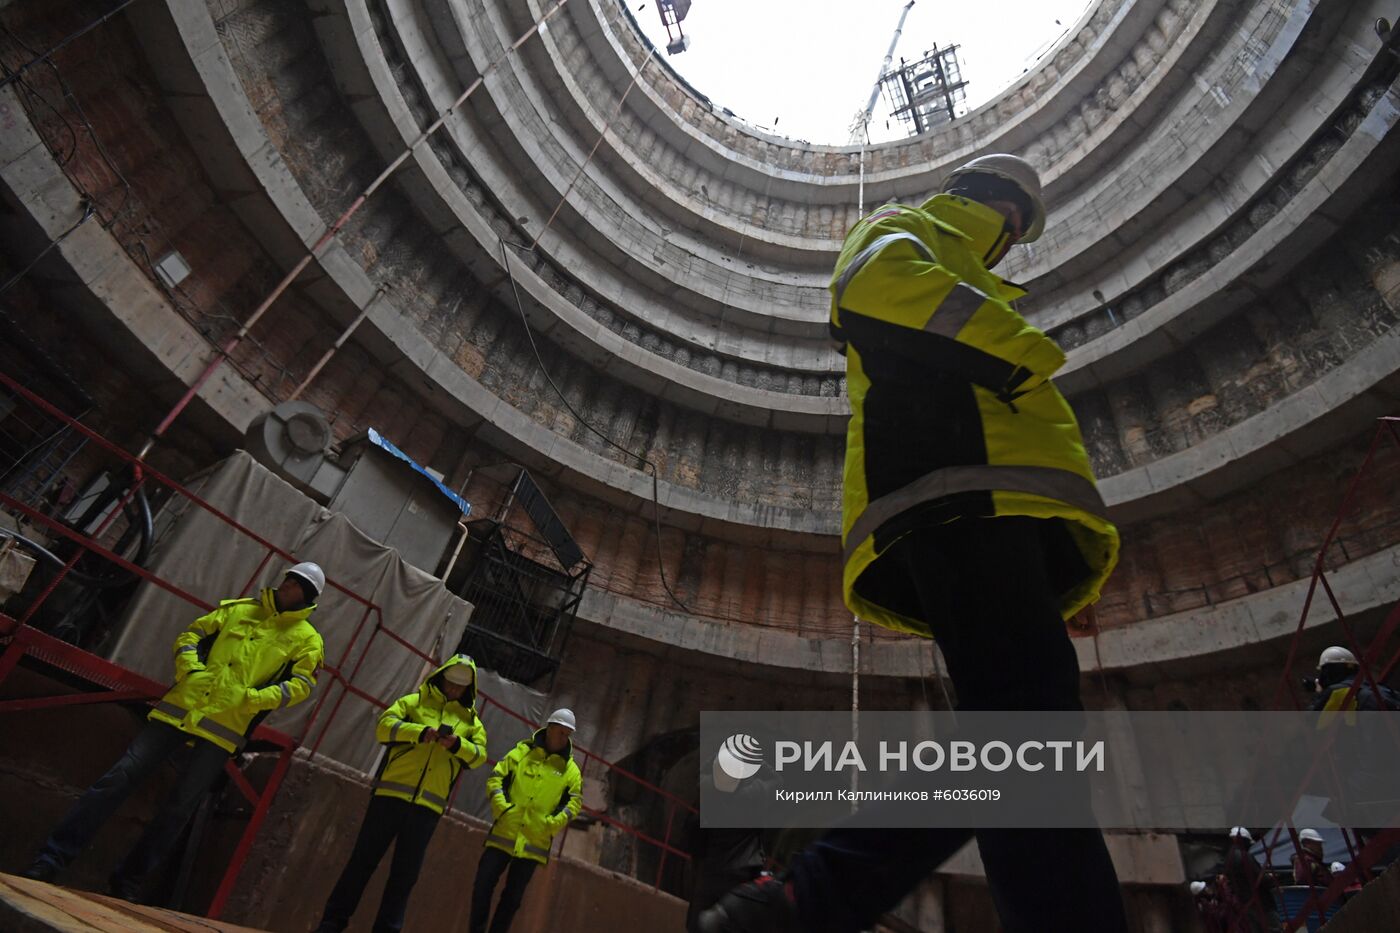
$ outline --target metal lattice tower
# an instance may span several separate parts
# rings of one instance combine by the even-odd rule
[[[957,56],[958,44],[940,48],[935,45],[920,59],[909,63],[901,58],[900,67],[883,75],[881,83],[891,107],[892,115],[901,120],[912,135],[918,135],[952,120],[959,115],[958,107],[966,98],[967,81],[963,79]]]

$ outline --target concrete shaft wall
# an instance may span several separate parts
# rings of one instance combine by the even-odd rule
[[[841,361],[825,346],[826,275],[855,212],[858,152],[775,137],[716,110],[648,48],[623,7],[609,0],[572,0],[516,54],[505,50],[547,6],[494,0],[317,0],[307,4],[222,0],[203,6],[161,1],[138,5],[0,92],[5,277],[39,260],[7,294],[14,321],[94,396],[93,424],[133,447],[278,279],[430,121],[489,68],[481,87],[343,228],[238,349],[154,457],[177,475],[226,452],[252,417],[289,394],[359,312],[366,318],[306,390],[342,438],[371,425],[459,485],[476,465],[510,459],[532,468],[596,565],[575,660],[601,664],[617,641],[690,673],[737,661],[765,665],[742,690],[672,689],[676,708],[766,700],[765,683],[805,684],[803,703],[839,706],[850,667],[850,620],[838,597],[838,503],[846,411]],[[1400,279],[1395,72],[1370,29],[1382,3],[1103,0],[1020,83],[970,115],[921,138],[874,147],[867,156],[866,198],[920,200],[966,157],[1004,148],[1041,165],[1051,212],[1046,238],[1013,251],[1006,274],[1032,288],[1021,310],[1071,351],[1058,381],[1074,402],[1105,494],[1124,531],[1125,559],[1078,644],[1085,669],[1147,688],[1174,672],[1227,668],[1288,634],[1319,537],[1364,454],[1373,417],[1395,410]],[[1374,609],[1394,599],[1395,502],[1384,483],[1366,490],[1333,561],[1347,573],[1349,608]],[[691,725],[686,715],[653,718],[602,679],[568,673],[561,687],[598,720],[627,720],[604,743],[619,758]],[[929,649],[866,628],[862,654],[881,703],[910,704],[937,661]],[[48,47],[99,12],[98,5],[17,3],[0,15],[33,48]],[[161,285],[152,265],[174,247],[194,270],[176,289]],[[497,491],[472,479],[465,495],[489,512]],[[661,531],[654,532],[649,468],[656,471]]]
[[[571,4],[516,56],[503,49],[542,9],[525,4],[319,2],[306,7],[249,0],[209,5],[149,3],[5,92],[3,233],[18,262],[69,231],[10,295],[37,342],[60,355],[97,400],[97,421],[116,441],[133,445],[281,274],[439,109],[495,61],[489,80],[333,240],[204,391],[155,462],[178,473],[225,451],[252,416],[289,393],[360,309],[367,319],[307,390],[342,436],[376,424],[456,485],[479,463],[514,458],[547,479],[553,501],[597,567],[581,613],[591,631],[801,673],[850,672],[849,618],[838,598],[837,504],[844,414],[838,361],[822,346],[824,275],[852,213],[852,152],[768,137],[714,112],[653,56],[619,7],[601,0]],[[1041,296],[1024,310],[1073,348],[1064,376],[1127,546],[1081,648],[1083,666],[1140,680],[1172,662],[1230,665],[1235,654],[1285,635],[1316,545],[1363,450],[1370,418],[1393,408],[1400,250],[1393,211],[1396,97],[1369,29],[1372,4],[1100,3],[1032,76],[961,122],[870,154],[870,198],[923,197],[949,165],[985,149],[1014,148],[1045,164],[1052,234],[1011,258],[1012,272]],[[1396,542],[1395,504],[1383,482],[1365,490],[1334,561],[1350,567],[1356,609],[1395,598],[1382,568]],[[937,665],[931,651],[865,628],[867,675],[912,680],[890,686],[893,705]],[[7,24],[38,48],[84,22],[81,5],[60,15],[23,3],[5,10]],[[151,265],[173,246],[195,270],[177,289],[160,286]],[[584,421],[657,469],[662,531],[654,533],[648,475]],[[549,373],[573,409],[552,394],[519,318],[507,261]],[[486,512],[498,491],[475,479],[465,494]],[[579,702],[604,710],[607,691],[578,691]],[[634,754],[648,733],[637,729],[615,754]],[[97,223],[79,223],[85,196],[98,207]],[[538,250],[501,252],[539,236]]]
[[[306,391],[343,436],[373,424],[456,483],[477,463],[513,458],[540,474],[597,566],[586,617],[665,641],[682,631],[688,647],[839,671],[847,654],[814,644],[848,630],[837,589],[837,513],[844,426],[841,363],[824,345],[825,273],[854,214],[853,151],[774,138],[714,110],[649,51],[622,8],[605,0],[571,3],[516,54],[504,50],[545,8],[539,4],[323,0],[306,6],[253,1],[147,5],[7,92],[5,239],[24,258],[81,218],[83,195],[97,203],[99,224],[80,224],[10,295],[19,308],[58,307],[82,327],[29,313],[25,326],[82,372],[115,439],[132,444],[278,277],[406,144],[486,68],[488,80],[350,221],[243,344],[158,459],[178,472],[225,449],[253,415],[289,393],[361,308],[368,316]],[[1007,273],[1032,287],[1024,312],[1071,348],[1062,376],[1128,548],[1098,612],[1101,629],[1165,619],[1285,585],[1301,573],[1374,415],[1394,409],[1400,242],[1394,222],[1397,98],[1369,23],[1383,4],[1101,2],[1031,75],[970,116],[915,140],[878,146],[868,156],[867,198],[923,198],[958,160],[1002,147],[1044,165],[1051,216],[1046,239],[1014,251]],[[84,21],[81,5],[60,15],[19,3],[3,14],[36,48]],[[1394,544],[1391,503],[1370,499],[1345,560]],[[195,270],[176,290],[158,285],[151,262],[175,246]],[[662,532],[654,534],[645,457],[657,472]],[[913,657],[890,646],[894,672],[913,672]],[[660,567],[689,611],[681,612],[663,591]],[[522,309],[535,333],[542,369],[519,318]],[[466,493],[486,505],[493,492],[478,483]],[[101,365],[112,347],[132,365]]]

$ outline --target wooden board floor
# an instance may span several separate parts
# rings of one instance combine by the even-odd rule
[[[74,890],[0,873],[0,929],[7,933],[165,933],[259,933],[251,929],[153,907],[134,905],[121,900],[89,892]]]

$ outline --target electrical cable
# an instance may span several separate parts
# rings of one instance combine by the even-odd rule
[[[69,147],[67,152],[60,152],[56,144],[51,143],[41,132],[39,135],[61,169],[65,168],[77,153],[79,144],[76,130],[69,119],[44,95],[39,92],[25,80],[19,79],[16,85],[26,103],[36,100],[49,110],[62,122],[69,137]],[[9,75],[9,69],[0,62],[0,69]],[[0,30],[3,34],[14,37],[8,30]],[[34,109],[31,104],[27,109]]]
[[[48,562],[60,568],[65,568],[68,563],[39,543],[16,532],[0,529],[0,540],[12,540],[19,546]],[[111,578],[95,576],[79,570],[75,567],[69,570],[66,576],[74,579],[87,586],[97,588],[110,588],[128,583],[130,578],[125,573],[122,577]]]
[[[525,311],[511,267],[508,246],[528,252],[534,248],[508,242],[503,237],[497,236],[501,247],[502,259],[510,284],[513,297],[530,346],[538,367],[548,383],[570,414],[583,426],[610,446],[641,463],[651,478],[653,514],[653,531],[656,543],[659,577],[664,590],[670,598],[683,612],[690,614],[690,610],[672,589],[667,579],[662,551],[662,541],[659,508],[659,487],[658,470],[655,464],[643,455],[636,453],[613,440],[590,422],[575,408],[554,380],[543,360]]]
[[[91,201],[85,201],[83,216],[65,231],[49,242],[29,264],[15,274],[0,287],[0,296],[6,292],[26,275],[52,250],[63,242],[70,235],[95,215],[96,211]]]
[[[59,43],[4,77],[0,82],[0,88],[6,87],[13,82],[22,79],[23,74],[31,68],[43,63],[47,63],[52,56],[72,42],[101,25],[133,3],[136,0],[124,0],[120,4],[104,15],[63,39]]]
[[[624,103],[654,55],[656,49],[652,48],[634,74],[585,159],[581,163],[541,229],[528,246],[510,242],[498,234],[503,262],[517,309],[538,367],[550,386],[572,416],[587,429],[610,446],[641,463],[652,481],[653,530],[657,551],[657,561],[660,581],[665,592],[681,611],[690,614],[690,610],[676,594],[667,579],[662,545],[659,498],[659,471],[655,464],[644,456],[634,452],[615,441],[592,424],[573,406],[550,374],[538,347],[520,296],[511,265],[508,246],[526,253],[533,252],[558,215],[569,195],[596,153],[616,117],[621,113]]]
[[[102,221],[104,229],[111,230],[132,208],[132,187],[104,145],[70,85],[56,64],[41,55],[34,63],[43,62],[52,72],[61,94],[76,112],[78,121],[95,148],[102,162],[122,186],[122,202],[109,218]],[[101,199],[97,198],[78,175],[76,167],[70,169],[69,164],[79,151],[78,134],[69,118],[41,92],[26,80],[6,69],[6,74],[17,80],[18,86],[28,97],[36,99],[62,121],[71,141],[71,150],[63,155],[45,138],[44,143],[54,155],[64,173],[83,197],[102,209]],[[11,30],[0,26],[0,32],[16,45],[30,54],[34,54],[33,49]]]
[[[104,229],[112,230],[116,225],[131,209],[132,187],[105,147],[67,81],[62,76],[56,66],[52,66],[65,97],[77,112],[80,123],[93,143],[103,161],[121,184],[123,193],[121,205],[103,225]]]

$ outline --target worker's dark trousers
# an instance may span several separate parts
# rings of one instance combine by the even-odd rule
[[[502,874],[507,874],[506,882],[490,924],[489,933],[507,933],[522,900],[525,889],[538,863],[526,858],[518,858],[496,848],[485,847],[479,862],[473,887],[470,924],[470,933],[487,933],[487,923],[495,888]]]
[[[118,761],[89,788],[51,834],[34,860],[62,869],[81,851],[132,792],[185,743],[193,741],[193,747],[174,790],[113,874],[113,886],[132,894],[150,871],[157,867],[179,836],[199,802],[229,759],[229,753],[210,742],[194,737],[165,723],[148,721]]]
[[[917,531],[899,541],[883,559],[901,560],[912,577],[955,686],[960,710],[1080,710],[1078,660],[1048,583],[1040,519],[1010,518],[964,520]],[[996,830],[974,831],[991,891],[1006,933],[1123,933],[1127,926],[1117,878],[1099,829]],[[868,928],[973,836],[971,829],[861,829],[837,827],[792,860],[791,876],[804,930],[820,933],[850,933]]]
[[[333,933],[346,929],[370,879],[390,844],[395,845],[390,870],[373,927],[374,933],[396,933],[402,928],[409,898],[419,875],[427,848],[440,818],[438,814],[427,808],[401,799],[375,795],[371,800],[349,859],[326,904],[318,931]]]

